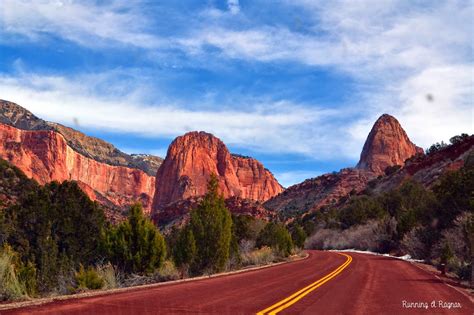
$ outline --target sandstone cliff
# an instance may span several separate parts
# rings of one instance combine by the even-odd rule
[[[24,130],[52,130],[62,134],[69,146],[83,155],[97,161],[116,166],[125,166],[142,170],[151,176],[155,176],[160,165],[163,160],[162,158],[150,155],[129,155],[120,151],[111,144],[97,138],[88,136],[76,130],[56,123],[44,121],[22,107],[14,103],[2,100],[0,100],[0,123],[6,124]]]
[[[324,207],[333,205],[346,198],[351,194],[357,194],[364,190],[369,182],[380,176],[384,175],[387,167],[398,165],[403,166],[406,160],[417,154],[422,155],[423,150],[412,143],[398,121],[391,116],[384,113],[375,123],[363,147],[360,160],[355,169],[348,168],[341,171],[323,175],[316,178],[306,180],[302,183],[290,187],[279,195],[269,200],[264,204],[267,209],[282,213],[287,217],[316,211]]]
[[[59,181],[74,180],[78,182],[80,186],[92,199],[96,200],[110,208],[122,208],[135,201],[140,201],[144,206],[146,212],[150,212],[155,189],[155,176],[148,174],[159,166],[160,159],[154,157],[146,156],[130,156],[121,152],[111,145],[99,139],[89,137],[75,130],[53,123],[46,122],[38,118],[28,111],[13,103],[0,101],[0,157],[10,162],[21,170],[29,177],[34,179],[42,184],[55,180]],[[134,163],[143,165],[138,168]]]
[[[235,197],[259,201],[264,201],[283,191],[282,187],[268,170],[264,168],[262,164],[254,159],[246,157],[232,155],[222,141],[210,134],[203,132],[191,132],[174,140],[170,146],[166,157],[157,174],[156,189],[153,207],[154,212],[162,212],[175,202],[204,195],[207,189],[207,183],[212,173],[216,174],[219,179],[219,187],[225,198]]]
[[[377,120],[369,134],[362,151],[360,160],[356,167],[358,169],[368,170],[380,175],[384,173],[385,169],[390,166],[398,165],[403,166],[406,160],[418,153],[423,154],[423,149],[416,146],[412,143],[398,121],[392,116],[384,114]]]

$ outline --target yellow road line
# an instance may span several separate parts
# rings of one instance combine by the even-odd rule
[[[344,263],[333,271],[327,275],[313,283],[296,292],[290,296],[261,311],[256,314],[258,315],[263,315],[268,314],[273,315],[289,307],[294,304],[307,295],[335,277],[343,271],[352,261],[352,257],[349,255],[341,253],[337,253],[344,256],[348,259]]]

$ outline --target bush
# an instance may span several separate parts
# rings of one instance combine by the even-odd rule
[[[130,210],[128,220],[115,227],[111,228],[107,236],[107,247],[111,261],[122,269],[127,272],[139,272],[152,273],[163,264],[166,253],[166,245],[164,239],[154,224],[147,218],[143,214],[142,206],[139,204],[134,204]]]
[[[364,225],[354,226],[346,230],[330,229],[320,229],[314,234],[307,239],[305,247],[309,249],[323,249],[321,250],[335,249],[339,250],[346,249],[353,249],[375,251],[387,251],[387,247],[383,245],[389,243],[392,238],[392,234],[396,228],[396,222],[393,220],[382,220],[380,221],[371,221]]]
[[[18,264],[18,259],[16,254],[9,246],[5,246],[0,252],[0,301],[5,300],[12,300],[23,299],[28,297],[27,291],[25,287],[21,282],[17,274]]]
[[[77,289],[80,290],[88,290],[86,289],[95,290],[100,289],[104,287],[105,283],[104,279],[100,276],[98,272],[91,266],[86,270],[82,264],[79,270],[75,275],[75,279],[77,283]]]
[[[375,198],[367,196],[358,196],[352,198],[348,206],[344,207],[338,214],[338,219],[341,224],[342,228],[348,228],[354,225],[365,224],[368,220],[378,219],[382,218],[386,213],[383,208],[380,202]]]
[[[212,273],[222,271],[225,267],[229,259],[231,246],[232,234],[232,221],[230,211],[226,208],[223,196],[218,193],[218,178],[213,174],[208,184],[208,191],[196,209],[191,211],[190,228],[194,237],[196,246],[196,255],[192,265],[192,270],[196,273],[208,272]]]
[[[121,287],[121,277],[118,271],[111,263],[106,263],[108,264],[99,265],[96,269],[98,276],[104,280],[104,284],[103,288],[106,289],[113,289]]]
[[[72,270],[78,267],[80,263],[87,265],[95,263],[101,256],[105,222],[105,217],[103,211],[98,204],[91,201],[75,182],[65,182],[61,184],[53,182],[43,187],[35,186],[21,195],[17,203],[5,209],[5,220],[13,232],[8,233],[7,241],[20,256],[22,261],[33,263],[37,269],[37,276],[38,288],[41,293],[52,292],[59,287],[58,275],[66,260],[68,264],[66,270]]]
[[[191,228],[189,226],[185,227],[179,232],[173,252],[174,263],[175,262],[177,266],[186,268],[190,266],[194,261],[196,257],[196,253],[197,251],[195,238]]]
[[[261,232],[257,240],[257,247],[269,246],[280,256],[286,257],[290,255],[293,249],[293,244],[291,236],[287,229],[283,225],[273,222],[269,222]]]
[[[271,263],[275,260],[275,256],[273,251],[272,248],[268,247],[269,246],[264,246],[264,247],[245,253],[241,254],[241,258],[243,266],[254,265],[258,266],[261,265],[265,265]]]
[[[296,224],[293,228],[292,233],[292,239],[295,246],[299,248],[303,248],[304,246],[305,241],[307,237],[307,235],[305,231],[300,225]]]
[[[180,278],[180,274],[178,270],[176,268],[174,263],[170,260],[166,260],[161,267],[158,272],[158,275],[159,281],[167,281],[176,280]]]

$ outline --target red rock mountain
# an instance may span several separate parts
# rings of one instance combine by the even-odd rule
[[[416,146],[412,143],[398,121],[392,115],[384,114],[376,121],[364,145],[359,162],[356,167],[358,169],[368,170],[380,175],[384,173],[385,169],[390,166],[398,165],[403,166],[406,160],[418,153],[423,154],[423,149]]]
[[[175,139],[168,149],[167,155],[157,174],[156,189],[153,205],[153,209],[155,213],[178,201],[204,195],[207,189],[207,183],[212,173],[216,174],[219,179],[220,190],[226,198],[235,197],[257,201],[264,201],[283,191],[282,187],[273,176],[271,172],[264,168],[262,164],[254,159],[247,157],[232,155],[221,140],[208,133],[202,132],[191,132]]]
[[[150,211],[155,189],[155,174],[161,160],[156,157],[139,155],[131,156],[121,152],[109,144],[99,139],[89,137],[79,132],[61,125],[44,121],[38,118],[20,106],[10,102],[0,101],[0,157],[10,162],[24,172],[27,176],[36,180],[41,184],[53,181],[75,180],[92,199],[100,202],[111,208],[122,208],[135,201],[141,201],[146,211]]]
[[[302,183],[292,186],[279,195],[269,200],[264,204],[267,209],[283,213],[288,216],[297,215],[316,211],[324,207],[334,205],[350,195],[359,193],[365,189],[370,181],[384,174],[386,167],[398,165],[403,166],[406,160],[418,153],[422,154],[423,150],[412,143],[399,123],[394,117],[384,113],[375,123],[364,145],[359,163],[354,169],[348,168],[329,174],[306,180]]]

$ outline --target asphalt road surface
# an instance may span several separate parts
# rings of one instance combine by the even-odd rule
[[[433,275],[408,262],[385,257],[364,254],[309,251],[309,258],[304,260],[260,270],[196,281],[145,289],[140,289],[109,295],[53,302],[39,306],[0,312],[5,314],[135,314],[365,314],[474,314],[474,307],[472,298],[445,284]]]

